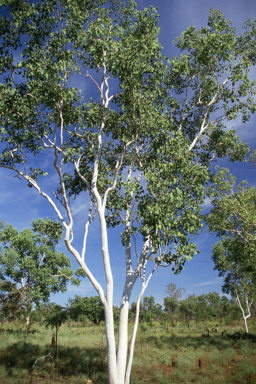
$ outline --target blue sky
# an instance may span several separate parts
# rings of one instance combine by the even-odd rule
[[[150,5],[158,7],[160,18],[159,25],[161,29],[159,37],[160,43],[164,47],[163,52],[169,57],[180,54],[171,42],[192,24],[197,28],[206,26],[210,8],[219,8],[237,29],[238,33],[242,31],[242,26],[247,17],[256,18],[256,2],[247,0],[150,0],[137,0],[139,10]],[[214,291],[221,293],[222,278],[218,278],[218,272],[213,270],[214,265],[211,259],[211,248],[216,239],[215,235],[210,235],[206,230],[194,239],[200,252],[191,261],[186,263],[184,270],[177,276],[172,273],[171,268],[158,269],[152,278],[145,293],[146,296],[153,295],[158,303],[162,304],[165,295],[166,284],[175,283],[177,287],[186,288],[185,296],[194,293],[198,295]],[[50,205],[35,191],[28,188],[25,181],[19,179],[8,170],[0,169],[0,208],[1,212],[0,219],[10,223],[20,230],[29,226],[31,221],[41,217],[48,217],[55,219],[56,215]],[[114,279],[114,304],[119,305],[125,277],[125,267],[124,252],[117,234],[111,230],[109,238],[110,250]],[[90,230],[90,239],[87,249],[87,257],[88,263],[96,277],[104,285],[104,274],[101,256],[100,239],[98,235],[99,223],[95,222]],[[256,137],[255,130],[256,116],[253,116],[249,123],[243,124],[239,121],[231,122],[229,128],[234,127],[241,138],[246,142],[250,144],[251,148],[256,148]],[[68,298],[75,295],[90,296],[98,294],[86,278],[79,287],[69,286],[67,294],[56,294],[51,300],[64,305]],[[223,160],[219,165],[228,166],[239,181],[247,179],[251,186],[255,185],[256,170],[248,163],[228,164]],[[81,236],[83,232],[83,209],[88,205],[86,199],[80,198],[72,203],[72,208],[75,213],[76,239],[78,245],[81,241]],[[140,281],[138,281],[134,290],[131,301],[136,301],[140,286]],[[63,240],[57,248],[61,251],[66,252]],[[76,261],[71,257],[74,268],[78,267]],[[210,207],[208,203],[204,207],[204,212],[208,211]],[[56,189],[48,184],[46,189],[53,190]],[[256,75],[256,69],[252,68],[252,76]],[[41,160],[39,156],[36,160],[40,162]]]

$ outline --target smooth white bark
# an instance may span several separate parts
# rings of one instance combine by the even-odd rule
[[[120,380],[119,380],[117,371],[116,354],[116,347],[114,333],[113,309],[113,305],[110,305],[110,303],[106,303],[105,306],[105,327],[106,331],[107,347],[107,352],[108,372],[108,376],[109,384],[121,384]]]
[[[251,314],[250,310],[253,303],[254,297],[249,302],[249,296],[246,292],[244,293],[246,308],[247,314],[246,316],[245,311],[240,300],[238,290],[237,292],[237,289],[235,290],[236,294],[236,300],[237,304],[239,307],[241,309],[244,321],[246,330],[246,333],[249,333],[247,320],[250,316],[251,318]]]
[[[117,365],[118,375],[122,383],[124,383],[126,369],[127,361],[128,339],[128,328],[129,306],[130,298],[132,290],[136,281],[139,275],[133,272],[127,276],[123,293],[121,302],[120,311],[118,341]]]

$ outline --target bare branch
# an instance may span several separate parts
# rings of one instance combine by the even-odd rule
[[[89,73],[88,69],[86,69],[87,73],[86,71],[86,77],[89,77],[94,83],[97,87],[101,94],[101,98],[103,101],[103,94],[101,88],[96,81]]]
[[[51,354],[51,352],[49,353],[48,354],[37,359],[34,363],[32,367],[32,371],[33,370],[38,361],[47,357],[51,357],[53,361],[53,358]]]
[[[72,277],[68,277],[67,275],[63,274],[59,274],[57,275],[51,275],[51,277],[64,277],[69,280],[71,281],[72,279]]]
[[[197,135],[191,144],[189,148],[189,151],[191,151],[194,147],[201,136],[205,130],[209,127],[210,123],[206,124],[206,120],[207,120],[209,114],[210,108],[216,102],[221,91],[224,85],[227,83],[228,79],[228,77],[218,88],[217,92],[216,92],[211,101],[210,101],[206,107],[206,111],[204,115],[204,116],[199,133]]]

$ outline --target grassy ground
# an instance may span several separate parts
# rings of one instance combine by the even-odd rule
[[[175,328],[170,328],[168,333],[165,326],[158,323],[151,328],[141,326],[138,333],[131,379],[131,384],[151,383],[156,384],[193,384],[213,383],[238,384],[248,383],[250,379],[256,378],[256,320],[251,320],[249,324],[251,333],[247,336],[244,332],[243,323],[239,322],[228,325],[222,325],[215,322],[209,324],[209,337],[204,325],[192,324],[190,330],[182,324],[178,324]],[[83,327],[63,325],[59,331],[58,338],[58,358],[53,359],[55,350],[51,348],[52,331],[42,326],[33,325],[26,341],[24,335],[24,327],[19,324],[5,324],[0,327],[0,384],[51,384],[59,382],[81,384],[79,383],[107,384],[105,332],[103,326],[91,326]],[[199,367],[199,359],[203,360],[204,367]],[[131,337],[132,327],[129,332]]]

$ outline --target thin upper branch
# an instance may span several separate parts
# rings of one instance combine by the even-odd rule
[[[206,122],[208,118],[211,106],[217,101],[220,93],[224,85],[227,83],[228,79],[228,77],[218,88],[217,92],[215,94],[212,98],[210,102],[207,104],[206,109],[203,120],[201,124],[200,130],[196,137],[194,139],[189,148],[189,151],[191,151],[195,146],[197,142],[205,130],[209,127],[210,123],[206,124]]]

